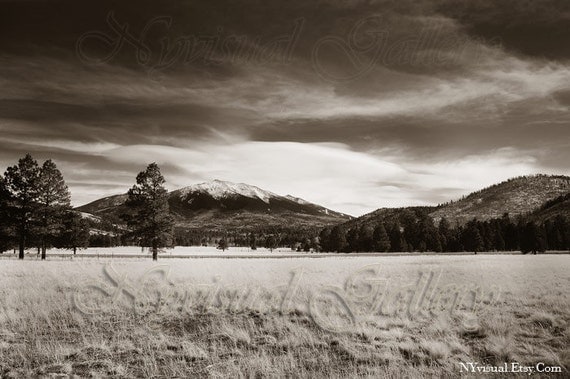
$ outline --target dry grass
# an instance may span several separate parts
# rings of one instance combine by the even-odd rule
[[[247,260],[203,261],[181,260],[172,265],[168,281],[151,275],[143,288],[152,289],[143,300],[156,302],[158,289],[164,294],[158,307],[147,303],[139,305],[135,314],[129,296],[123,296],[98,315],[86,316],[74,308],[73,294],[81,293],[81,300],[94,306],[96,294],[84,284],[99,279],[108,291],[114,288],[102,273],[103,262],[0,262],[0,377],[165,377],[332,377],[459,377],[459,363],[468,361],[495,364],[515,361],[529,366],[539,362],[570,367],[570,303],[567,289],[570,282],[568,256],[528,256],[488,257],[476,257],[337,259],[263,261]],[[426,272],[441,267],[447,268],[440,277],[440,287],[454,285],[489,293],[493,285],[500,287],[500,298],[491,300],[480,298],[474,314],[465,301],[448,313],[445,300],[421,312],[405,313],[405,294],[415,282],[420,271]],[[380,264],[366,274],[389,280],[389,288],[382,282],[378,293],[366,285],[376,282],[352,280],[352,287],[342,287],[348,274],[369,263]],[[354,319],[347,315],[331,291],[317,300],[320,317],[313,317],[308,302],[324,286],[336,286],[335,292],[348,302]],[[153,266],[151,262],[114,262],[116,272],[133,280]],[[388,313],[372,311],[383,290],[397,300],[398,289],[403,297]],[[281,301],[288,284],[296,286],[284,308]],[[305,272],[297,282],[288,272],[304,265]],[[109,299],[97,293],[99,300],[109,304]]]

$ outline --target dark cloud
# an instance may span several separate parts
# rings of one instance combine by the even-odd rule
[[[531,56],[566,60],[570,58],[570,46],[568,42],[568,32],[570,28],[570,3],[565,0],[541,0],[529,1],[507,0],[500,1],[486,0],[475,1],[469,0],[443,1],[437,9],[442,13],[458,20],[471,35],[488,39],[497,39],[508,49]]]
[[[553,96],[559,104],[566,106],[570,106],[570,89],[568,90],[561,90],[554,93],[553,92]]]
[[[40,133],[45,136],[62,137],[74,133],[76,137],[99,139],[97,135],[93,135],[93,128],[105,129],[109,132],[118,131],[127,134],[131,142],[155,138],[153,133],[158,134],[162,133],[171,137],[208,135],[213,127],[223,128],[230,123],[230,119],[236,123],[238,112],[227,111],[222,108],[213,108],[195,104],[122,103],[86,104],[70,104],[48,101],[20,99],[0,100],[0,113],[4,119],[31,121],[37,124],[41,123],[47,127]],[[83,128],[82,123],[88,127]],[[109,142],[119,142],[113,140]]]
[[[265,59],[247,58],[252,53],[258,53],[271,46],[282,37],[294,38],[296,25],[300,26],[295,41],[287,40],[281,46],[288,46],[292,57],[300,59],[310,66],[316,46],[323,46],[316,55],[327,70],[352,70],[354,58],[390,68],[423,71],[429,66],[432,70],[449,70],[462,65],[465,45],[471,50],[475,49],[463,36],[457,33],[458,26],[436,13],[431,1],[376,2],[356,1],[349,2],[321,1],[317,2],[293,1],[284,3],[262,2],[254,0],[232,1],[148,1],[91,1],[54,0],[50,1],[10,1],[1,3],[0,22],[3,29],[0,35],[0,44],[4,51],[27,55],[41,54],[75,54],[78,41],[86,37],[80,44],[86,55],[95,58],[105,58],[120,39],[117,30],[126,27],[131,40],[122,40],[123,44],[110,58],[111,62],[138,69],[157,63],[164,41],[168,41],[166,60],[178,56],[169,67],[180,68],[204,69],[202,73],[231,75],[235,66],[228,62],[235,56],[237,46],[246,50],[238,54],[246,64],[256,65]],[[177,43],[197,48],[193,55],[203,59],[185,59],[177,54]],[[330,42],[331,37],[341,40],[351,51],[333,51],[340,46]],[[211,64],[217,59],[207,59],[209,48],[202,49],[205,45],[212,46],[213,58],[225,58],[223,64]],[[141,65],[140,51],[150,53],[149,61]],[[451,56],[438,55],[437,50],[447,50]],[[248,44],[235,44],[236,39]],[[373,41],[372,48],[365,47]]]
[[[555,161],[560,163],[555,166],[562,169],[570,158],[570,149],[565,148],[568,135],[568,126],[570,121],[566,112],[561,110],[547,111],[538,111],[532,107],[532,103],[538,103],[537,98],[527,102],[516,103],[501,111],[500,117],[495,117],[470,120],[460,117],[445,119],[426,116],[418,117],[386,117],[374,119],[356,118],[325,120],[289,120],[257,129],[250,134],[252,138],[263,141],[326,142],[346,143],[358,150],[370,151],[389,149],[395,149],[408,159],[427,162],[452,161],[471,154],[483,154],[505,147],[516,147],[524,151],[549,151],[536,157],[544,167],[551,167]],[[479,110],[474,113],[483,112]]]

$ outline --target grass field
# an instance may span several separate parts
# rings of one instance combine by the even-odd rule
[[[570,257],[566,255],[480,255],[472,256],[415,256],[298,258],[276,259],[172,259],[155,262],[135,258],[34,261],[0,260],[0,377],[7,377],[387,377],[436,377],[479,376],[461,371],[461,363],[470,362],[493,365],[516,362],[523,366],[561,366],[561,374],[534,373],[533,377],[550,376],[567,377],[570,364]],[[524,373],[507,375],[526,377]]]

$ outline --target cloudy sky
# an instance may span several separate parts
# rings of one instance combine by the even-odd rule
[[[570,110],[570,3],[566,0],[380,0],[376,1],[306,0],[273,1],[151,0],[0,0],[0,171],[28,152],[38,159],[53,158],[63,172],[76,205],[128,190],[137,172],[155,160],[162,168],[170,189],[215,179],[249,183],[283,195],[290,194],[357,216],[381,207],[440,203],[513,176],[535,173],[570,174]]]

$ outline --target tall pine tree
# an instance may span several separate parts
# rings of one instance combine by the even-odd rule
[[[45,161],[40,170],[38,185],[38,235],[41,248],[41,259],[45,261],[47,247],[52,244],[63,226],[63,222],[68,213],[71,209],[70,200],[71,195],[60,171],[52,160]]]
[[[24,254],[27,242],[34,228],[34,224],[38,221],[35,217],[38,209],[39,188],[40,174],[40,168],[36,160],[29,153],[23,158],[21,158],[15,166],[8,167],[5,173],[6,186],[10,194],[11,199],[10,204],[11,221],[13,224],[14,233],[19,245],[19,259],[24,259]]]
[[[10,192],[9,192],[4,178],[0,174],[0,254],[11,247],[11,239],[10,237],[11,231],[9,207],[11,199]]]
[[[136,184],[129,190],[126,205],[131,212],[123,216],[131,230],[130,234],[138,241],[141,246],[151,247],[152,251],[152,259],[157,260],[159,248],[170,244],[173,236],[173,219],[169,210],[167,191],[164,186],[165,180],[160,171],[159,167],[156,163],[152,163],[143,171],[138,174],[136,178]]]

